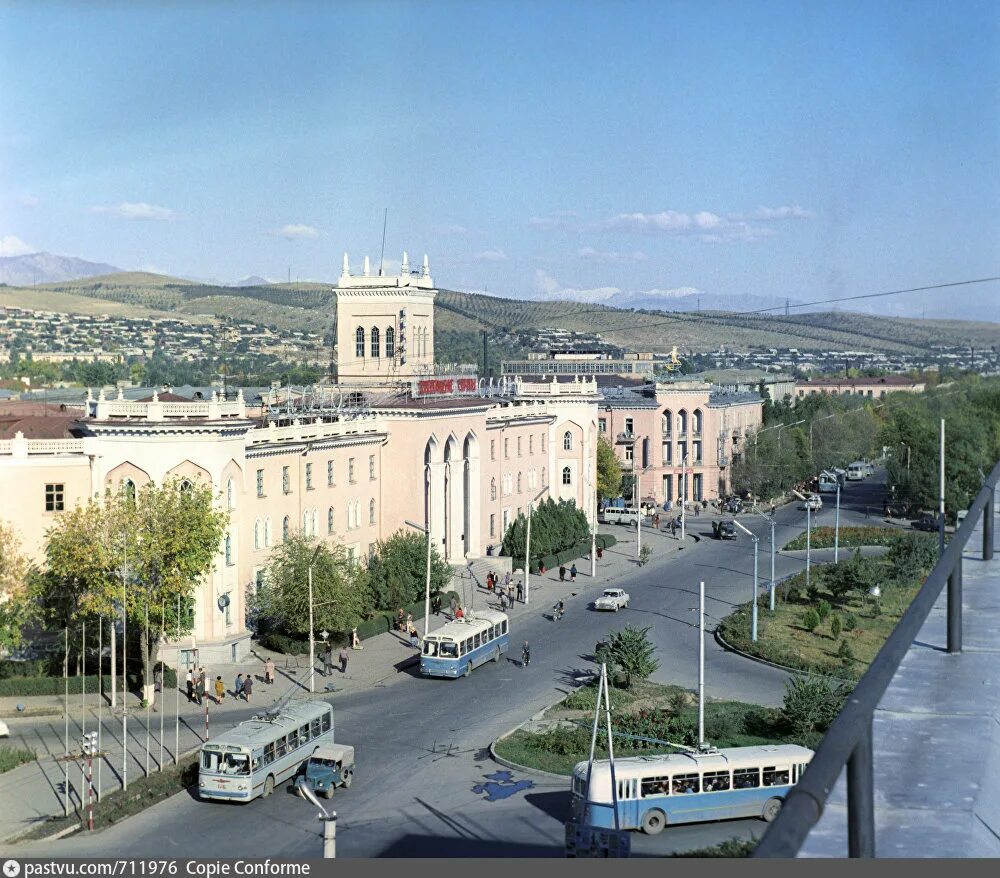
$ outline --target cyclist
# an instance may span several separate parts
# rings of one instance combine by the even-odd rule
[[[526,640],[523,645],[522,650],[522,667],[527,667],[530,662],[530,649],[528,641]]]
[[[554,612],[554,616],[556,620],[560,619],[564,612],[564,603],[561,599],[553,608]]]

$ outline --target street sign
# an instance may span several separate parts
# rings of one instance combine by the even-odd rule
[[[629,832],[591,826],[583,826],[571,821],[566,823],[566,858],[630,858],[630,844],[631,836]]]

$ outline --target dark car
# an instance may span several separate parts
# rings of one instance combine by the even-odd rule
[[[713,529],[715,538],[720,539],[737,539],[737,533],[736,527],[732,521],[723,521],[721,522],[713,522]]]
[[[935,532],[939,530],[937,517],[933,514],[925,513],[918,519],[912,521],[910,525],[914,528],[922,531]]]

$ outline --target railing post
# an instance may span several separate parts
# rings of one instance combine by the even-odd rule
[[[960,554],[954,567],[949,575],[947,583],[947,650],[949,654],[958,654],[962,652],[962,558]]]
[[[873,751],[872,714],[868,715],[864,732],[860,737],[847,763],[847,796],[849,857],[854,858],[875,858],[875,852],[873,782]]]
[[[993,486],[989,491],[983,514],[983,544],[982,557],[984,561],[992,560],[994,553],[994,534],[996,489]]]

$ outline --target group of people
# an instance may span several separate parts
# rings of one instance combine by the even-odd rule
[[[332,674],[334,665],[333,662],[333,644],[327,643],[324,652],[324,675],[328,676]],[[340,670],[342,674],[346,674],[349,658],[349,652],[347,646],[343,645],[338,654],[338,658],[340,665]],[[352,639],[356,637],[356,628],[352,634]]]
[[[509,572],[505,573],[502,581],[494,571],[489,571],[486,576],[486,591],[494,593],[498,597],[501,610],[505,610],[513,606],[516,601],[523,602],[524,597],[523,584],[520,580],[515,584]],[[455,611],[453,606],[452,610],[453,618]]]
[[[577,569],[574,562],[569,570],[571,582],[576,583]],[[560,565],[559,570],[559,578],[560,582],[566,581],[565,580],[567,569],[564,565]]]
[[[214,700],[216,704],[222,704],[226,694],[226,687],[221,675],[217,676],[213,685],[214,695],[208,690],[207,673],[203,667],[188,669],[185,677],[187,700],[201,705],[206,697]],[[234,681],[233,695],[236,700],[242,699],[249,703],[252,697],[255,678],[253,673],[238,673]],[[268,686],[273,685],[275,668],[273,660],[268,657],[264,666],[264,681]]]

